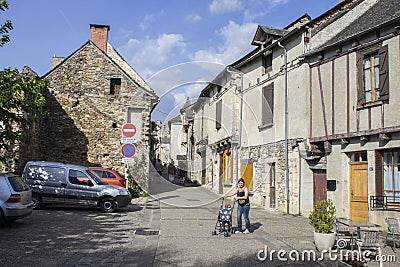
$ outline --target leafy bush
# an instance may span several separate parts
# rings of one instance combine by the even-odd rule
[[[150,196],[146,193],[146,192],[142,190],[138,184],[133,180],[131,180],[130,185],[130,187],[128,189],[130,192],[133,198],[144,197]]]
[[[327,233],[331,231],[334,225],[336,218],[336,209],[332,201],[333,200],[327,199],[329,200],[322,200],[320,201],[315,205],[314,210],[310,213],[309,217],[309,221],[310,225],[314,228],[315,232],[320,233]]]

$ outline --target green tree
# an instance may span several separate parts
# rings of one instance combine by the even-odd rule
[[[3,24],[0,24],[0,47],[5,46],[3,45],[9,42],[10,42],[10,38],[8,34],[9,31],[13,29],[12,22],[9,20],[5,20],[7,21]],[[6,11],[4,10],[8,9],[8,1],[6,0],[0,0],[0,10],[2,11]]]
[[[30,78],[19,73],[17,69],[12,70],[8,68],[0,72],[0,155],[0,161],[5,163],[5,152],[9,152],[15,143],[24,139],[28,130],[40,117],[44,115],[42,108],[45,103],[45,99],[40,91],[48,85],[48,80],[41,80],[31,76]]]

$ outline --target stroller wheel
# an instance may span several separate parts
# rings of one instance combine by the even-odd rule
[[[214,229],[212,232],[212,235],[217,235],[216,231]]]

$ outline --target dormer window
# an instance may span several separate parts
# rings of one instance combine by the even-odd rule
[[[267,52],[263,54],[262,61],[263,70],[263,74],[265,74],[271,71],[272,71],[272,55],[273,57],[272,51],[267,51]]]

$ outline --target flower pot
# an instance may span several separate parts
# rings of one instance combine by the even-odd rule
[[[332,248],[335,243],[336,237],[335,233],[334,232],[330,233],[320,233],[314,232],[314,240],[316,247],[318,250],[318,251],[322,252],[323,250],[328,251]]]

